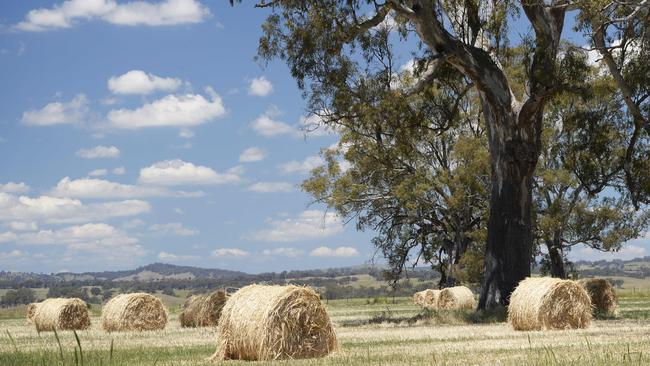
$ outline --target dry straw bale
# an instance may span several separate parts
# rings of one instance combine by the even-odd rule
[[[256,360],[296,359],[322,357],[339,348],[336,336],[327,313],[318,296],[312,289],[295,286],[276,286],[250,285],[241,289],[229,298],[224,306],[218,326],[218,347],[211,359],[215,361],[230,359]]]
[[[440,290],[439,290],[428,289],[423,291],[422,300],[422,306],[428,309],[432,309],[433,310],[438,309],[438,300],[440,292]]]
[[[220,290],[209,294],[192,296],[187,299],[183,305],[179,318],[182,327],[193,327],[216,326],[218,322],[223,307],[227,299],[227,295],[225,291]]]
[[[604,279],[592,278],[587,279],[582,279],[578,281],[588,292],[594,312],[606,315],[616,315],[618,312],[618,299],[614,288],[609,281]]]
[[[32,304],[31,311],[33,311],[31,319],[35,325],[37,331],[72,330],[83,330],[89,328],[91,324],[87,304],[83,301],[77,298],[51,298],[39,303]],[[28,318],[30,309],[28,306]]]
[[[37,304],[38,303],[31,303],[27,305],[26,312],[26,318],[31,322],[33,322],[33,318],[36,310]]]
[[[424,296],[427,290],[423,290],[425,291],[416,292],[413,296],[413,300],[414,304],[419,305],[423,305],[424,303]]]
[[[464,286],[457,286],[451,287],[440,290],[437,301],[437,308],[443,310],[473,309],[477,305],[473,294],[471,290]]]
[[[590,297],[586,290],[575,281],[546,277],[542,278],[528,278],[520,282],[511,296],[508,311],[508,320],[515,330],[536,330],[585,328],[589,325],[592,315]]]
[[[160,330],[164,329],[168,319],[167,310],[160,299],[146,293],[131,293],[116,296],[106,303],[102,310],[102,326],[105,331],[131,331]]]

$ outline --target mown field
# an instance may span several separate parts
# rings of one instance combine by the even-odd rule
[[[406,298],[383,301],[361,299],[329,301],[326,305],[335,325],[341,350],[323,359],[285,361],[272,364],[309,365],[644,365],[650,364],[650,292],[626,292],[621,295],[621,315],[615,319],[597,320],[586,330],[530,332],[515,332],[497,316],[481,317],[470,313],[444,312],[424,314]],[[91,330],[77,332],[78,340],[73,332],[39,333],[22,318],[22,309],[2,310],[0,320],[0,365],[211,365],[206,360],[216,349],[216,331],[210,328],[186,329],[179,327],[176,314],[172,313],[170,323],[164,331],[135,333],[104,333],[99,326],[98,309],[94,309]],[[228,364],[244,364],[239,361],[229,361]]]

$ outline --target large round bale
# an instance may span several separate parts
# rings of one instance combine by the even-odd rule
[[[338,348],[337,339],[328,315],[318,296],[312,289],[295,286],[277,286],[249,285],[239,290],[226,301],[218,325],[218,347],[211,359],[217,361],[230,359],[257,360],[299,359],[321,357],[326,355]]]
[[[186,300],[179,315],[180,323],[182,327],[195,327],[216,326],[220,317],[222,309],[227,299],[227,295],[225,291],[220,290],[209,294],[192,296]]]
[[[477,305],[473,294],[471,290],[464,286],[454,286],[456,287],[451,287],[440,290],[438,295],[437,308],[443,310],[449,310],[472,309]]]
[[[434,310],[438,309],[438,297],[439,299],[440,290],[426,289],[428,290],[424,290],[422,306],[428,309]]]
[[[37,304],[38,303],[31,303],[27,305],[26,310],[26,318],[27,318],[29,322],[33,322],[33,318],[36,310]]]
[[[614,288],[610,282],[604,279],[594,278],[590,278],[588,279],[582,279],[578,281],[587,291],[590,297],[593,311],[598,314],[607,315],[614,315],[618,313],[618,299]]]
[[[423,305],[424,299],[424,297],[426,290],[418,292],[416,292],[413,296],[413,303],[417,305]]]
[[[91,324],[87,304],[83,301],[77,298],[50,298],[34,305],[30,310],[33,312],[31,320],[35,325],[38,332],[44,331],[65,330],[83,330],[89,328]]]
[[[168,319],[167,310],[160,299],[146,293],[131,293],[116,296],[106,303],[102,310],[102,326],[105,331],[136,331],[161,330],[165,328]]]
[[[582,286],[575,281],[545,277],[543,278],[528,278],[520,282],[518,286],[511,295],[508,310],[508,320],[515,330],[538,330],[586,328],[589,324],[592,316],[591,307],[591,301],[588,293]]]

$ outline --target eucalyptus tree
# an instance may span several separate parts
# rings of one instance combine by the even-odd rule
[[[257,6],[271,8],[272,12],[262,26],[264,33],[260,40],[258,57],[268,60],[278,57],[286,62],[309,102],[312,111],[328,111],[327,123],[344,121],[348,126],[360,123],[376,112],[385,112],[382,105],[391,101],[395,94],[424,97],[441,67],[450,66],[467,78],[477,96],[485,126],[491,169],[491,187],[485,251],[485,273],[478,308],[507,305],[510,294],[520,280],[530,275],[530,266],[533,255],[533,176],[541,152],[542,122],[548,101],[586,78],[586,70],[572,52],[559,52],[567,11],[583,8],[598,13],[588,2],[564,0],[488,1],[464,0],[272,0],[260,2]],[[503,66],[509,41],[508,20],[522,12],[532,27],[532,33],[526,40],[527,52],[520,60],[525,72],[510,75]],[[627,185],[636,202],[644,200],[646,179],[635,179],[632,173],[650,164],[640,158],[646,153],[640,152],[636,143],[629,143],[631,153],[626,156]],[[416,66],[414,83],[394,86],[394,76],[399,70],[395,54],[412,54]],[[396,27],[395,38],[378,35],[377,28],[386,28],[387,24]],[[368,98],[369,85],[382,85],[381,91]],[[620,12],[636,12],[635,6],[620,6]],[[583,23],[585,28],[594,27],[593,17]],[[646,1],[638,1],[639,6],[645,6]],[[419,108],[408,103],[405,108]]]

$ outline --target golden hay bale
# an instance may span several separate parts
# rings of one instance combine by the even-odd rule
[[[182,327],[193,327],[216,326],[218,322],[223,307],[227,299],[226,291],[220,290],[209,294],[192,296],[186,300],[182,307],[182,311],[179,315],[179,319]]]
[[[26,318],[30,321],[28,322],[33,322],[33,318],[36,310],[37,304],[38,303],[31,303],[27,305],[26,312]]]
[[[90,327],[90,319],[87,304],[83,301],[77,298],[51,298],[39,303],[29,305],[34,305],[32,308],[33,313],[31,320],[35,325],[38,332],[44,331],[65,330],[83,330]]]
[[[146,293],[131,293],[116,296],[106,303],[102,310],[102,326],[105,331],[129,331],[162,330],[166,325],[168,319],[167,310],[160,299]]]
[[[618,299],[614,288],[609,281],[604,279],[592,278],[587,279],[582,279],[578,281],[588,292],[594,312],[609,315],[614,315],[618,313]]]
[[[477,305],[473,294],[471,290],[464,286],[456,286],[447,288],[440,290],[438,295],[437,306],[438,309],[445,310],[472,309]]]
[[[413,303],[417,305],[422,305],[424,301],[424,295],[426,290],[418,292],[416,292],[413,296]]]
[[[438,309],[438,300],[440,292],[440,290],[439,290],[428,289],[423,291],[423,300],[421,305],[426,308],[429,309],[433,310]]]
[[[592,316],[590,299],[586,290],[575,281],[545,277],[543,278],[528,278],[520,282],[518,286],[511,295],[508,310],[508,320],[515,330],[534,330],[586,328],[589,324]]]
[[[318,296],[312,289],[295,286],[276,286],[250,285],[241,289],[229,298],[224,306],[218,326],[218,347],[211,360],[216,361],[230,359],[255,360],[297,359],[325,356],[338,348],[337,339],[328,315]]]

